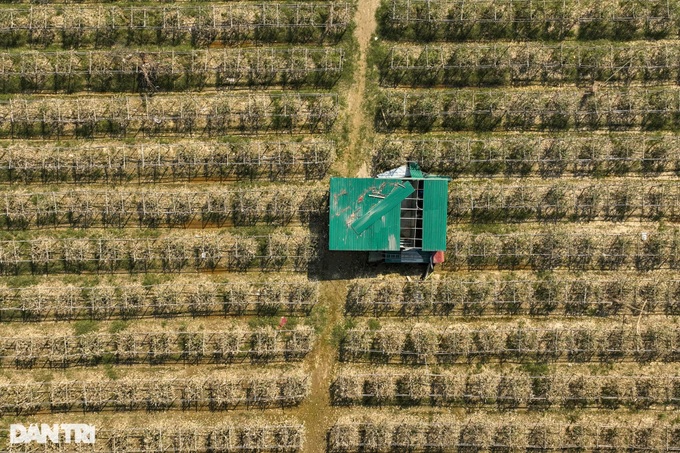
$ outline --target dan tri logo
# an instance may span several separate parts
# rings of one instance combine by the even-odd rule
[[[67,444],[73,443],[80,444],[95,444],[95,426],[86,424],[31,424],[27,427],[22,424],[11,424],[9,432],[10,444],[27,444],[33,442],[40,444],[47,444],[48,442],[56,444],[62,443]]]

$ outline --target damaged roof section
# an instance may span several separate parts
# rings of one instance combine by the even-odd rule
[[[378,199],[377,203],[372,206],[368,211],[353,221],[351,225],[355,232],[360,235],[374,224],[385,216],[389,212],[400,206],[404,199],[405,199],[415,191],[412,185],[407,182],[398,182],[389,185],[393,188],[386,196],[381,193],[369,193],[368,197]]]

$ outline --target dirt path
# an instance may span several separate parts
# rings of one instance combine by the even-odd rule
[[[365,136],[362,132],[362,128],[370,127],[371,122],[365,115],[363,103],[366,96],[367,52],[371,39],[377,28],[377,24],[375,15],[381,0],[359,0],[355,20],[357,25],[355,29],[355,36],[359,46],[359,53],[354,75],[354,82],[349,91],[347,101],[347,110],[349,129],[349,143],[347,154],[343,156],[345,172],[345,176],[357,176],[360,169],[369,158],[369,154],[363,146]],[[367,173],[359,176],[369,176]]]
[[[333,277],[341,264],[329,262],[329,268],[322,271],[331,279],[322,282],[320,290],[320,302],[325,318],[325,328],[320,334],[317,347],[307,362],[308,369],[311,374],[312,382],[311,397],[300,406],[297,416],[306,425],[306,437],[304,453],[321,453],[326,451],[326,434],[337,418],[336,412],[330,403],[330,386],[337,362],[338,351],[333,343],[333,329],[343,322],[343,307],[347,289],[348,280],[334,280]],[[370,155],[365,148],[365,134],[362,128],[370,127],[370,122],[365,114],[364,103],[366,88],[367,65],[366,58],[369,45],[377,26],[375,15],[381,0],[359,0],[355,20],[356,24],[355,37],[359,45],[359,53],[353,77],[354,81],[348,92],[346,113],[349,130],[349,145],[338,168],[344,176],[369,176],[367,163]]]
[[[311,395],[300,407],[299,419],[304,422],[306,429],[306,438],[303,451],[309,453],[321,453],[326,451],[326,434],[329,428],[334,424],[336,417],[330,401],[329,389],[337,360],[337,351],[332,342],[332,332],[334,326],[341,322],[342,316],[341,308],[346,295],[347,281],[330,281],[322,282],[321,289],[322,302],[327,311],[327,324],[309,361],[310,371],[312,380]]]

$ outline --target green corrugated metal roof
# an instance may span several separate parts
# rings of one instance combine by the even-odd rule
[[[409,169],[410,177],[416,179],[422,179],[423,177],[423,173],[417,163],[413,162],[409,162],[408,167],[409,165]]]
[[[444,251],[446,248],[446,244],[448,189],[448,181],[439,179],[424,179],[423,220],[423,235],[422,250],[427,251]]]
[[[330,191],[329,246],[330,250],[383,251],[400,251],[401,202],[415,191],[409,180],[378,178],[331,178]],[[446,218],[448,195],[448,178],[427,177],[424,181],[423,250],[444,250],[446,242]]]
[[[404,184],[399,180],[393,180],[366,178],[331,178],[330,189],[329,250],[356,250],[379,251],[388,250],[399,251],[400,211],[398,205],[386,212],[361,233],[357,233],[352,227],[353,222],[370,213],[371,209],[386,198],[400,184]],[[377,198],[369,195],[381,196],[385,198]]]
[[[381,199],[369,209],[369,211],[354,220],[351,225],[355,232],[360,235],[386,214],[401,205],[402,201],[415,191],[412,185],[408,183],[403,183],[393,187],[392,191],[383,199]]]

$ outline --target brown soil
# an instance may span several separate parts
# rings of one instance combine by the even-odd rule
[[[365,134],[362,134],[362,125],[371,124],[365,117],[364,108],[364,103],[366,95],[367,52],[371,39],[377,28],[376,13],[381,0],[360,0],[358,4],[355,20],[356,25],[355,36],[359,45],[359,56],[354,76],[354,81],[348,93],[347,102],[347,111],[349,130],[349,143],[347,155],[343,158],[344,172],[346,176],[355,176],[364,163],[368,153],[363,149]]]
[[[321,292],[323,303],[327,311],[327,321],[316,348],[307,360],[312,378],[311,396],[300,405],[298,418],[306,426],[306,438],[303,452],[320,453],[326,451],[326,434],[337,418],[336,410],[331,406],[329,389],[337,363],[337,352],[331,340],[333,327],[342,321],[342,307],[346,294],[347,281],[337,280],[330,280],[322,283]]]
[[[307,360],[312,377],[312,385],[311,396],[300,406],[298,416],[306,428],[306,439],[303,451],[309,453],[320,453],[326,451],[326,433],[335,422],[342,411],[332,407],[329,392],[333,374],[337,365],[337,351],[332,341],[333,328],[343,322],[343,305],[346,295],[348,281],[333,279],[343,273],[345,260],[328,259],[328,268],[323,270],[331,279],[322,282],[320,290],[320,305],[325,312],[326,320],[316,349]],[[347,100],[347,121],[349,129],[349,144],[347,153],[342,159],[340,171],[343,176],[355,176],[368,177],[366,158],[369,154],[364,151],[365,136],[362,132],[362,125],[369,124],[365,117],[364,103],[366,95],[367,51],[372,37],[377,27],[375,15],[381,0],[360,0],[355,18],[355,38],[358,42],[360,53],[354,75],[354,82],[350,88]]]

